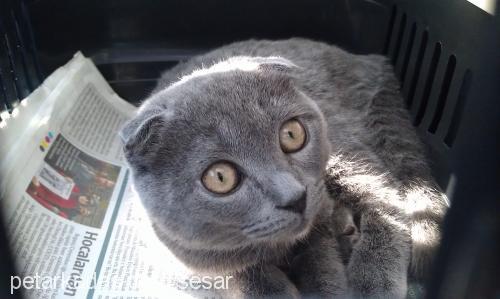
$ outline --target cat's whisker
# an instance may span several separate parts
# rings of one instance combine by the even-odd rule
[[[283,229],[285,227],[278,227],[276,228],[275,228],[269,231],[259,234],[255,235],[255,237],[260,238],[264,238],[270,235],[274,234],[279,231]]]
[[[268,216],[256,222],[255,222],[248,224],[243,225],[239,227],[242,230],[248,229],[254,226],[259,225],[263,223],[265,223],[269,221],[271,217],[271,215],[268,215]]]
[[[276,221],[273,221],[269,222],[262,227],[260,227],[253,229],[249,231],[246,231],[247,234],[253,234],[257,233],[261,231],[264,231],[271,227],[279,225],[286,221],[286,219],[280,219]]]

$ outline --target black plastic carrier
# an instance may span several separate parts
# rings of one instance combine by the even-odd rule
[[[497,2],[496,11],[487,12],[465,0],[408,0],[404,1],[368,0],[249,1],[211,0],[158,1],[154,0],[34,0],[0,0],[0,111],[10,111],[55,69],[66,63],[78,49],[91,58],[117,93],[133,103],[138,103],[153,87],[161,71],[196,54],[232,41],[254,38],[276,39],[301,36],[333,43],[355,53],[378,53],[386,55],[394,65],[406,103],[421,137],[429,146],[433,169],[436,179],[451,199],[452,205],[445,222],[444,238],[434,268],[434,275],[427,285],[427,297],[432,298],[500,297],[498,290],[500,239],[499,222],[500,176],[500,1],[491,0],[492,5]],[[13,269],[4,233],[0,232],[0,285],[8,290]]]

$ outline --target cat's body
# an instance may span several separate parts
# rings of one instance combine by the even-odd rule
[[[164,74],[152,96],[142,106],[138,115],[123,131],[126,157],[131,166],[136,187],[162,241],[186,264],[201,271],[235,274],[236,282],[232,295],[291,295],[306,294],[343,296],[349,294],[380,297],[405,297],[408,271],[417,280],[425,274],[439,240],[439,224],[446,210],[446,200],[436,189],[425,159],[424,149],[417,137],[398,91],[398,83],[385,59],[377,55],[357,56],[330,45],[301,39],[282,41],[247,41],[226,46],[178,65]],[[225,196],[207,194],[199,182],[204,169],[218,160],[227,160],[236,165],[243,175],[239,188]],[[280,150],[276,135],[283,123],[291,119],[300,119],[308,135],[302,150],[286,155]],[[290,213],[291,202],[301,193],[307,195],[299,213]],[[359,219],[353,230],[353,214]]]

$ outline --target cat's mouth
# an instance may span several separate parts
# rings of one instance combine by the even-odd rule
[[[242,232],[247,238],[258,241],[289,242],[293,242],[303,238],[310,232],[313,222],[322,206],[321,201],[324,197],[320,195],[324,192],[324,186],[323,179],[312,185],[315,188],[307,188],[308,192],[304,198],[302,203],[291,208],[284,209],[281,207],[269,215],[265,219],[241,226],[240,228]]]

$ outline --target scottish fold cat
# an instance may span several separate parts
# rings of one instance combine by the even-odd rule
[[[232,275],[235,279],[223,296],[232,297],[297,297],[301,296],[340,297],[404,298],[406,294],[408,279],[422,280],[427,273],[434,252],[439,243],[440,224],[448,205],[445,197],[436,186],[425,158],[425,151],[412,126],[398,90],[398,83],[387,60],[379,55],[354,55],[332,45],[295,38],[281,41],[253,40],[230,44],[180,64],[164,73],[157,87],[122,131],[125,156],[131,168],[134,183],[159,238],[184,263],[199,272]]]

